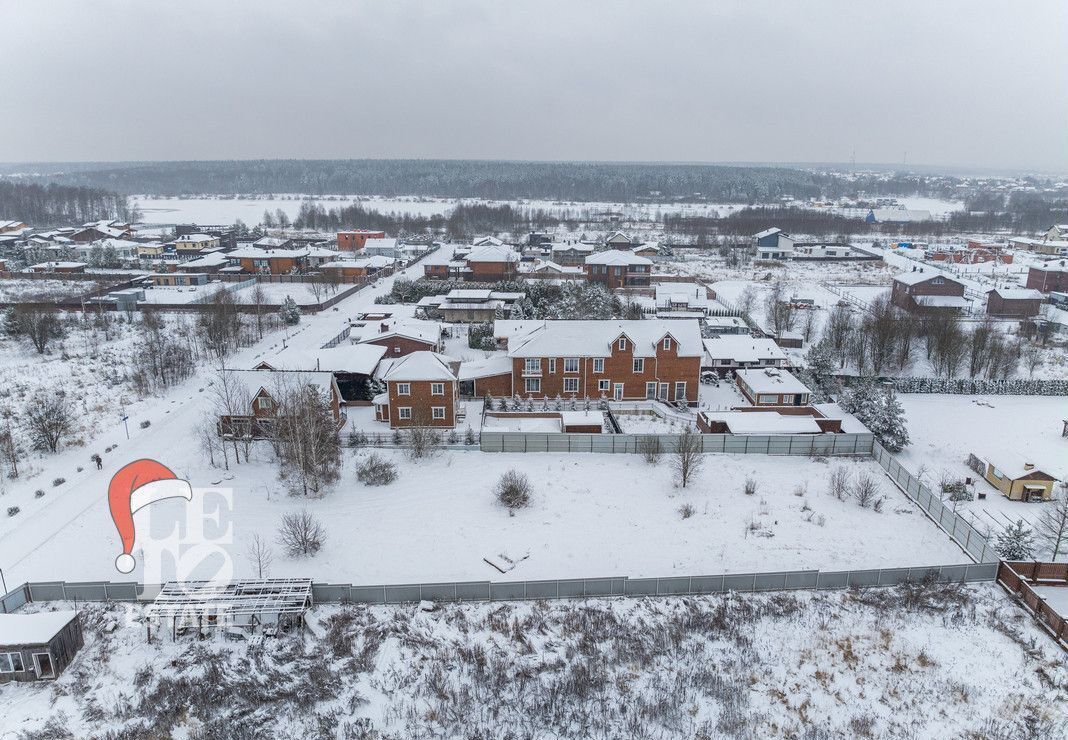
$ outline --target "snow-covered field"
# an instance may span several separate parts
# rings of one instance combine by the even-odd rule
[[[414,607],[319,606],[310,613],[310,635],[289,635],[256,644],[217,636],[146,639],[140,605],[82,604],[86,646],[57,682],[0,685],[4,725],[33,737],[341,737],[914,738],[1056,738],[1068,733],[1068,670],[1062,652],[995,585],[697,597],[448,605],[426,612]],[[69,606],[34,604],[27,609]]]
[[[874,462],[751,455],[708,455],[700,473],[686,489],[675,488],[669,461],[650,468],[638,455],[580,454],[492,454],[473,450],[449,451],[411,465],[400,451],[376,451],[398,462],[401,477],[393,484],[372,488],[355,481],[355,459],[370,452],[348,450],[341,483],[322,500],[295,498],[286,495],[266,447],[255,451],[252,461],[226,472],[208,467],[193,443],[157,452],[163,461],[197,488],[233,490],[232,510],[221,514],[233,528],[233,544],[228,546],[238,576],[251,573],[243,552],[254,534],[273,540],[282,514],[306,508],[323,522],[328,536],[323,550],[312,559],[277,558],[271,574],[355,584],[617,576],[655,576],[806,569],[857,569],[965,562],[967,557],[891,484]],[[104,499],[104,481],[48,494],[54,506],[0,522],[0,553],[10,580],[91,580],[112,577],[117,540]],[[865,472],[876,480],[885,499],[881,512],[832,497],[826,481],[834,466],[844,466],[855,476]],[[512,516],[493,499],[493,486],[508,468],[528,475],[535,489],[531,505]],[[185,511],[185,501],[163,501],[137,515],[152,531],[169,533]],[[504,577],[482,560],[501,555],[526,559]],[[155,562],[132,575],[154,582]],[[758,483],[755,496],[742,492],[747,477]],[[69,559],[70,542],[78,542],[79,559]],[[174,565],[163,561],[159,571],[165,579]],[[191,433],[179,426],[173,432],[189,440]]]
[[[52,279],[40,280],[11,278],[0,280],[0,301],[7,302],[75,298],[102,287],[103,284],[94,280],[68,280]]]

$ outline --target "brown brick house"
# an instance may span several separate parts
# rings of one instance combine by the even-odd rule
[[[386,391],[373,398],[376,420],[388,422],[393,429],[417,426],[452,428],[456,425],[458,405],[458,395],[456,371],[450,358],[431,352],[422,351],[410,354],[392,362],[380,377],[386,385]]]
[[[278,406],[277,396],[284,388],[305,385],[318,389],[328,400],[332,415],[339,428],[345,422],[341,409],[342,397],[333,374],[329,372],[306,372],[258,369],[254,370],[228,370],[226,381],[229,385],[228,403],[232,405],[231,413],[221,414],[219,421],[219,433],[224,437],[249,435],[258,439],[266,437],[271,419],[276,418]]]
[[[363,344],[375,344],[386,348],[385,357],[390,358],[402,357],[417,352],[425,351],[432,352],[440,352],[443,346],[441,325],[436,322],[411,319],[400,321],[386,321],[381,323],[377,333],[363,335],[357,342]]]
[[[1045,293],[1053,291],[1063,292],[1068,291],[1068,265],[1062,260],[1055,263],[1050,263],[1045,265],[1030,267],[1025,287]]]
[[[550,397],[607,398],[615,400],[657,399],[670,402],[681,401],[692,405],[697,402],[703,347],[697,320],[609,320],[605,321],[544,321],[528,332],[508,338],[508,355],[512,362],[512,386],[515,394],[537,398]]]
[[[584,264],[584,271],[589,282],[600,283],[610,290],[629,287],[648,287],[650,284],[652,261],[647,258],[639,256],[629,250],[609,249],[587,257]]]
[[[339,231],[336,235],[336,241],[337,247],[340,251],[355,252],[363,249],[366,243],[369,238],[382,239],[386,237],[385,232],[359,229],[357,230]]]
[[[374,275],[380,271],[392,267],[395,261],[393,258],[375,255],[364,258],[341,260],[335,260],[322,263],[319,267],[324,273],[337,275],[344,278],[367,277]]]
[[[940,273],[917,270],[912,272],[905,273],[894,277],[891,301],[895,306],[913,313],[922,313],[947,310],[952,311],[959,311],[969,307],[969,302],[964,297],[965,285]]]
[[[1025,288],[1017,289],[996,288],[987,291],[986,314],[994,317],[1027,319],[1036,316],[1040,313],[1043,296],[1038,290]]]
[[[788,371],[775,368],[760,368],[736,370],[735,378],[738,389],[754,406],[807,406],[810,402],[812,391]]]
[[[464,259],[466,266],[462,272],[463,280],[479,282],[495,282],[516,280],[520,259],[520,255],[509,247],[496,245],[488,245],[474,248],[468,253]]]
[[[303,268],[306,257],[306,250],[283,249],[272,249],[268,250],[250,246],[240,248],[225,254],[230,266],[239,266],[242,272],[249,273],[263,273],[275,275],[290,274],[298,271]]]

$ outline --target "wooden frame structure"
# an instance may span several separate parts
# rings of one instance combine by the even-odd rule
[[[153,623],[161,626],[170,620],[172,639],[176,639],[179,633],[195,627],[200,635],[205,628],[224,628],[230,630],[247,630],[253,634],[258,626],[269,632],[295,624],[304,627],[304,614],[313,604],[311,579],[249,579],[230,581],[172,581],[165,584],[153,602],[147,609],[147,637],[151,641]]]

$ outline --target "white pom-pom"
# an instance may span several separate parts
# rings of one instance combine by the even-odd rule
[[[117,570],[123,573],[129,573],[133,571],[136,565],[135,560],[130,554],[124,553],[116,557],[115,564]]]

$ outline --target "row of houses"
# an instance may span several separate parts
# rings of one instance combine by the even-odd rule
[[[896,306],[911,313],[927,313],[941,311],[968,311],[972,303],[965,295],[966,285],[940,272],[914,268],[914,270],[894,277],[890,301]],[[1028,319],[1039,315],[1044,301],[1043,292],[1031,286],[1031,277],[1029,273],[1027,288],[993,288],[986,291],[986,314],[993,317],[1015,319]]]

